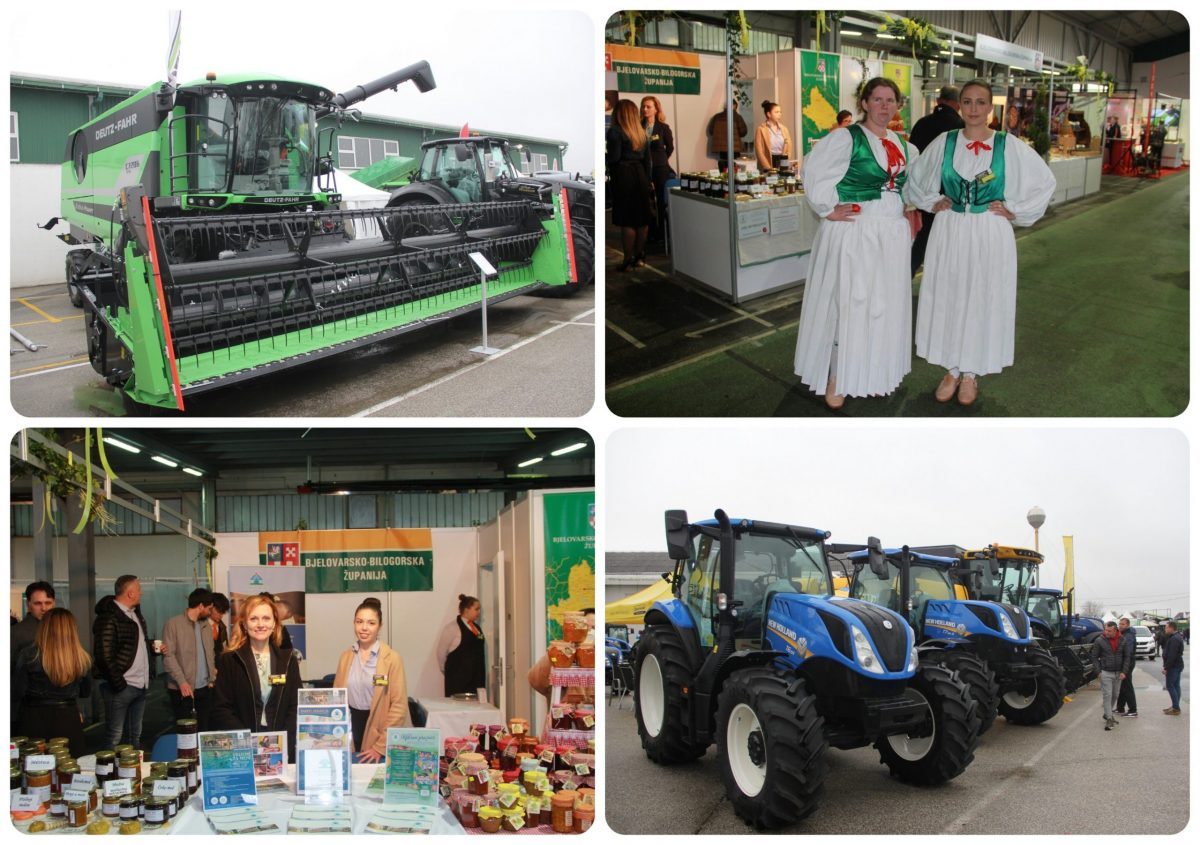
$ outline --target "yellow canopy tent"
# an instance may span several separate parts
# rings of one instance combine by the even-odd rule
[[[671,595],[671,585],[663,579],[634,594],[605,605],[604,625],[642,625],[644,615],[656,601],[669,599]]]

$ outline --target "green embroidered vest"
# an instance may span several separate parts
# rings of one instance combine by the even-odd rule
[[[982,213],[992,201],[1004,201],[1005,177],[1005,159],[1004,155],[1007,133],[996,131],[992,137],[991,168],[972,180],[963,179],[954,168],[953,159],[960,130],[955,129],[946,133],[946,140],[941,175],[942,191],[952,202],[952,209],[957,212]],[[992,178],[980,181],[990,173]]]
[[[880,199],[889,179],[888,173],[877,162],[864,129],[858,124],[853,124],[847,128],[853,138],[850,166],[847,172],[837,186],[839,202],[860,202]],[[894,190],[899,193],[907,178],[907,152],[901,144],[901,154],[904,159],[905,168],[896,176]]]

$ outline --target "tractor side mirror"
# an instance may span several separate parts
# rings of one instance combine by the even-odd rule
[[[686,560],[690,554],[690,542],[687,513],[683,510],[668,510],[665,514],[665,524],[668,553],[672,560]]]
[[[460,143],[454,145],[454,149],[455,157],[458,162],[465,162],[471,159],[471,153],[468,145]]]
[[[872,573],[880,580],[887,580],[891,577],[888,565],[884,556],[880,540],[875,537],[869,537],[867,550],[868,552],[868,565]]]

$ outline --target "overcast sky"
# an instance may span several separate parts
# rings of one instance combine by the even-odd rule
[[[586,13],[522,9],[520,5],[456,3],[348,3],[340,4],[220,2],[172,4],[183,10],[180,81],[192,81],[208,73],[268,72],[345,91],[422,59],[430,62],[438,87],[423,95],[410,83],[371,98],[357,107],[365,113],[548,138],[569,142],[564,168],[588,173],[594,169],[598,117],[603,113],[596,94],[598,41],[591,19]],[[14,6],[9,13],[9,71],[123,84],[140,88],[165,78],[168,24],[167,8],[134,2],[100,5],[65,3]]]
[[[977,549],[993,542],[1032,547],[1034,539],[1025,514],[1036,505],[1046,512],[1039,545],[1046,558],[1041,584],[1061,587],[1064,562],[1063,535],[1074,535],[1077,603],[1096,598],[1113,611],[1168,608],[1173,612],[1189,608],[1188,445],[1184,435],[1171,430],[987,429],[824,430],[807,427],[793,429],[623,430],[608,438],[603,517],[607,551],[665,551],[663,511],[683,507],[693,521],[709,518],[719,506],[731,516],[797,524],[832,531],[831,542],[864,543],[869,533],[880,538],[885,546],[954,544]]]

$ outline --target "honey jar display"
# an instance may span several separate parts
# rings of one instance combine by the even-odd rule
[[[584,614],[580,611],[566,611],[564,615],[562,624],[564,640],[577,644],[582,642],[586,639],[589,629]]]
[[[551,665],[557,668],[568,668],[574,665],[575,646],[567,640],[557,640],[550,643],[548,651],[548,655]]]
[[[485,833],[496,833],[500,831],[502,822],[502,812],[497,808],[488,806],[484,806],[479,808],[477,815],[479,826]]]
[[[582,668],[595,668],[595,656],[596,658],[595,643],[583,642],[578,645],[576,650],[575,657],[577,664]]]

